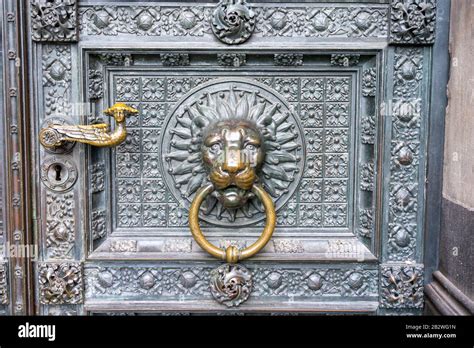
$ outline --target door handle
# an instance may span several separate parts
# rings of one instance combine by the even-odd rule
[[[113,132],[110,132],[109,125],[104,123],[100,124],[86,125],[76,125],[48,124],[48,126],[41,129],[39,133],[39,141],[45,148],[53,149],[60,147],[66,142],[78,142],[87,144],[98,147],[113,147],[118,145],[126,139],[127,133],[125,122],[126,117],[136,115],[139,111],[123,103],[117,103],[103,112],[105,114],[114,118],[116,127]]]

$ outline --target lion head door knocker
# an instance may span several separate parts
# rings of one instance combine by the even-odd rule
[[[216,37],[221,41],[227,44],[241,44],[250,38],[255,28],[256,17],[254,12],[249,8],[244,0],[222,0],[217,5],[211,17],[211,28]]]
[[[189,206],[189,228],[198,245],[211,255],[227,262],[211,272],[211,293],[217,301],[228,306],[237,306],[248,298],[252,289],[252,279],[250,271],[236,262],[252,257],[265,247],[272,236],[276,223],[276,210],[287,201],[295,190],[302,172],[304,152],[302,132],[296,118],[280,95],[266,86],[251,80],[232,78],[209,82],[198,86],[181,99],[170,114],[166,123],[162,142],[166,171],[165,179],[176,198]],[[235,245],[220,248],[208,241],[202,232],[199,223],[200,218],[212,224],[234,228],[265,220],[262,234],[254,243],[241,249]]]

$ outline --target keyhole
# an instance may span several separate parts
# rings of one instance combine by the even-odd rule
[[[56,181],[60,181],[62,180],[61,177],[62,166],[60,165],[56,165],[54,166],[55,174],[55,179]]]

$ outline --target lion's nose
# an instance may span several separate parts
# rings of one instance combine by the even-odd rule
[[[241,171],[245,169],[245,165],[243,161],[242,162],[241,151],[237,149],[229,149],[225,154],[225,160],[223,164],[222,169],[227,172],[230,173],[234,174]]]

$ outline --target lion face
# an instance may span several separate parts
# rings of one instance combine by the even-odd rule
[[[209,126],[204,135],[201,149],[203,161],[209,174],[209,179],[214,185],[216,198],[227,208],[238,208],[243,206],[253,195],[250,190],[257,179],[257,171],[261,166],[264,159],[263,138],[255,123],[247,120],[234,120],[230,119],[217,122]]]

